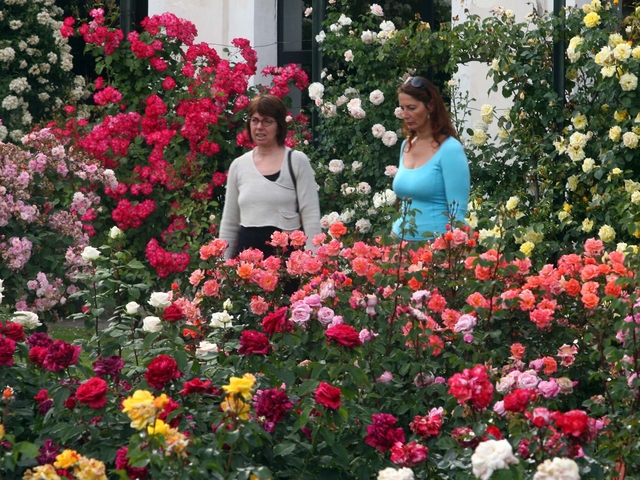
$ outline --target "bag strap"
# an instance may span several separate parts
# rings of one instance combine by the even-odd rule
[[[294,189],[296,193],[296,211],[299,212],[299,205],[297,193],[297,180],[294,173],[292,166],[292,150],[289,150],[288,155],[288,166],[290,174],[294,187]]]

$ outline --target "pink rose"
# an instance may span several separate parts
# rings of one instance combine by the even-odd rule
[[[319,294],[313,294],[304,299],[303,302],[313,308],[317,307],[321,307],[322,303],[321,304],[322,300]]]
[[[393,380],[393,376],[391,372],[387,371],[384,371],[376,380],[376,382],[381,383],[387,383]]]
[[[298,324],[305,324],[309,320],[312,309],[308,304],[303,301],[298,301],[293,304],[291,308],[292,318],[293,321]]]
[[[525,389],[530,388],[534,388],[537,386],[540,379],[538,377],[533,371],[527,371],[519,375],[517,379],[517,384],[518,388]]]
[[[542,381],[538,383],[537,388],[539,393],[543,396],[548,399],[556,397],[560,392],[560,387],[553,378],[548,381]]]
[[[323,307],[318,310],[317,315],[319,322],[324,326],[325,326],[329,325],[332,321],[335,315],[334,311],[330,308],[326,307]]]

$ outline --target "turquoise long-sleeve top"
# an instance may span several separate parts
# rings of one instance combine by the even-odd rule
[[[394,222],[392,230],[395,235],[410,241],[424,240],[445,233],[449,218],[447,212],[451,210],[451,202],[456,202],[455,220],[463,222],[467,211],[470,191],[470,175],[468,161],[461,143],[455,137],[448,137],[440,146],[432,158],[423,165],[414,169],[407,169],[404,165],[404,152],[406,139],[402,144],[399,162],[399,167],[393,182],[393,189],[399,199],[404,200],[412,199],[410,205],[402,201],[403,208],[416,210],[414,219],[418,231],[415,236],[401,230],[402,216]],[[429,235],[423,236],[427,231]]]

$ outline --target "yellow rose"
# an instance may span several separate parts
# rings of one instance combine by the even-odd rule
[[[587,233],[591,231],[593,227],[594,223],[593,221],[588,219],[584,219],[582,223],[582,230]]]
[[[79,463],[74,469],[74,474],[77,480],[107,480],[105,464],[99,460],[81,457]]]
[[[587,28],[592,28],[600,24],[601,19],[600,15],[595,12],[592,11],[585,16],[583,20],[584,23]]]
[[[55,468],[67,469],[69,468],[78,462],[81,456],[74,450],[66,449],[56,457],[56,461],[54,463]]]
[[[246,420],[249,418],[250,406],[241,398],[230,395],[228,395],[222,403],[221,406],[222,410],[228,413],[241,419]]]
[[[154,419],[157,413],[157,410],[154,404],[154,397],[150,392],[142,390],[138,390],[130,397],[122,401],[123,409],[122,411],[128,415],[131,420],[131,426],[137,430],[141,430]]]
[[[608,66],[604,66],[601,70],[601,73],[603,77],[608,78],[612,77],[616,72],[615,66],[610,65],[606,65]]]
[[[61,477],[58,475],[54,466],[50,464],[46,464],[39,466],[35,467],[26,471],[23,477],[22,476],[23,480],[61,480]]]
[[[562,222],[570,218],[570,214],[568,212],[564,211],[560,211],[557,215],[558,219]]]
[[[569,190],[574,191],[577,189],[578,183],[578,177],[574,175],[571,175],[567,180],[567,185],[569,189]]]
[[[613,168],[611,172],[614,175],[619,175],[623,172],[622,171],[621,169],[616,167],[617,168]]]
[[[539,243],[544,239],[543,235],[533,230],[528,230],[523,237],[524,241],[526,242],[530,242],[535,244]]]
[[[521,245],[520,250],[523,253],[528,257],[530,256],[535,247],[535,244],[531,242],[527,241]]]
[[[572,122],[574,126],[577,130],[583,130],[588,126],[588,122],[587,117],[583,114],[579,114],[572,118]]]
[[[0,439],[1,441],[4,437],[5,433],[5,428],[3,424],[0,424]]]
[[[248,400],[252,397],[252,392],[255,381],[255,377],[249,377],[246,375],[241,378],[237,377],[231,377],[229,381],[229,385],[223,386],[223,390],[228,394],[239,394],[244,398]]]
[[[507,211],[511,211],[515,209],[519,203],[520,199],[516,196],[511,196],[506,203],[506,207]]]
[[[614,126],[609,129],[609,137],[612,141],[616,142],[620,140],[622,132],[622,128],[618,126]]]
[[[640,205],[640,191],[634,191],[631,195],[631,197],[630,198],[632,203],[636,205]]]
[[[615,239],[616,233],[614,229],[610,226],[608,225],[603,225],[599,230],[598,234],[600,238],[603,242],[611,242]]]
[[[573,207],[572,205],[565,202],[563,205],[563,210],[568,213],[570,213],[572,211]]]

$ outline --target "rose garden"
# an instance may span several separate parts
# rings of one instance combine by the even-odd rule
[[[396,25],[376,3],[355,15],[346,0],[330,1],[323,31],[316,37],[326,61],[321,82],[311,82],[297,65],[265,68],[270,86],[250,86],[258,57],[248,41],[236,38],[233,50],[221,53],[199,42],[194,25],[169,13],[145,19],[142,31],[123,35],[102,8],[92,9],[88,19],[65,17],[52,1],[6,0],[0,6],[0,93],[0,392],[0,478],[41,479],[325,479],[640,479],[640,261],[639,102],[636,73],[640,68],[640,11],[621,19],[606,0],[567,10],[559,17],[535,11],[520,23],[508,9],[433,29],[419,19]],[[289,118],[287,145],[304,151],[313,161],[321,200],[323,233],[314,238],[315,252],[305,250],[302,231],[272,236],[278,254],[267,258],[251,248],[232,260],[223,260],[226,244],[217,238],[228,165],[250,146],[244,130],[249,99],[263,90],[286,99],[292,88],[304,91],[312,107]],[[467,221],[430,242],[400,243],[388,237],[396,199],[390,187],[398,157],[400,120],[396,117],[396,89],[405,73],[434,72],[459,128],[472,172],[472,198]],[[494,90],[511,99],[508,111],[484,103],[480,122],[467,129],[465,119],[474,105],[456,81],[457,66],[471,62],[487,63]],[[82,39],[95,63],[95,80],[71,76],[70,38]],[[552,51],[558,41],[566,47],[564,98],[553,92]],[[79,326],[77,340],[57,339],[53,326],[71,318]],[[301,288],[290,296],[282,294],[284,281],[298,279]]]

